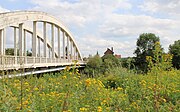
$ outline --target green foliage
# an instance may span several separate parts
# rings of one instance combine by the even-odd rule
[[[97,52],[97,55],[94,56],[89,58],[89,61],[88,61],[84,71],[86,75],[87,74],[91,77],[92,77],[96,76],[94,75],[95,73],[97,77],[99,74],[104,74],[109,72],[112,68],[120,66],[120,60],[115,57],[114,55],[110,54],[106,55],[101,58],[98,54]]]
[[[173,66],[177,68],[178,69],[180,69],[180,40],[176,41],[175,40],[174,44],[169,46],[169,51],[172,55],[173,53],[173,59],[172,60]]]
[[[146,56],[146,60],[148,64],[148,68],[151,72],[152,71],[157,68],[159,69],[157,70],[167,70],[171,69],[172,65],[172,55],[170,54],[166,54],[162,52],[162,50],[161,46],[159,42],[156,42],[153,50],[153,57],[149,56]]]
[[[135,58],[133,57],[129,57],[127,58],[123,58],[121,59],[121,63],[122,67],[126,68],[130,70],[136,70],[134,63],[135,63]]]
[[[27,50],[26,52],[27,56],[32,56],[32,52],[31,52]]]
[[[108,75],[101,76],[97,78],[88,78],[84,75],[80,74],[76,68],[71,70],[68,66],[63,72],[57,73],[55,75],[51,74],[44,74],[43,77],[30,77],[24,78],[0,79],[0,111],[5,112],[19,111],[26,112],[30,111],[45,112],[60,112],[58,111],[67,112],[113,112],[117,111],[144,112],[144,111],[151,112],[157,111],[160,112],[179,112],[180,92],[179,88],[180,88],[179,82],[180,78],[180,71],[176,70],[163,71],[155,71],[158,73],[158,77],[154,77],[153,71],[149,75],[145,75],[130,73],[127,69],[119,67],[115,67],[111,69]]]
[[[14,48],[9,48],[5,49],[5,54],[8,55],[14,56]],[[27,56],[32,56],[32,52],[31,52],[27,50],[26,52]],[[19,49],[17,49],[17,56],[19,56]]]
[[[136,67],[144,72],[147,72],[148,69],[146,68],[148,68],[146,60],[146,56],[150,56],[153,57],[153,52],[154,46],[156,42],[159,42],[159,36],[158,38],[155,34],[149,33],[144,33],[140,35],[138,39],[136,44],[137,46],[136,50],[135,50],[134,54],[136,54],[135,63]],[[162,48],[161,49],[162,51]]]
[[[110,71],[110,69],[111,69],[120,65],[120,60],[115,57],[115,56],[111,54],[106,54],[108,55],[104,55],[102,58],[103,64],[102,62],[102,67],[101,68],[103,73]]]
[[[6,49],[5,50],[5,54],[8,55],[14,55],[14,49],[12,48],[8,48]]]
[[[102,60],[100,56],[99,55],[95,55],[95,56],[89,58],[89,60],[84,71],[86,71],[84,72],[90,76],[90,77],[94,77],[94,74],[96,74],[100,73],[101,66],[102,64]]]

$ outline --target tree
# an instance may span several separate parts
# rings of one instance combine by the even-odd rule
[[[152,52],[153,52],[153,57],[149,56],[146,56],[146,60],[148,64],[148,69],[150,72],[154,71],[158,69],[159,70],[164,70],[164,71],[166,70],[170,70],[172,66],[172,55],[170,54],[163,53],[162,50],[161,46],[159,42],[156,42],[154,48]]]
[[[114,67],[116,67],[120,65],[120,60],[116,58],[113,54],[106,54],[108,55],[104,55],[102,58],[103,63],[102,64],[102,72],[105,72],[113,68]]]
[[[9,48],[5,49],[5,54],[8,55],[12,55],[13,57],[14,53],[14,48]]]
[[[153,57],[153,50],[156,42],[159,42],[159,36],[158,38],[155,34],[151,33],[144,33],[140,35],[138,39],[136,44],[137,46],[137,47],[134,53],[136,56],[135,60],[135,64],[138,69],[144,71],[142,72],[147,72],[148,65],[146,61],[146,56],[150,56]],[[161,50],[163,50],[162,47]]]
[[[172,58],[173,67],[177,67],[175,68],[180,69],[180,40],[176,41],[175,40],[174,44],[169,46],[169,51],[172,55],[173,53],[173,60]]]
[[[89,58],[89,62],[88,60],[85,70],[85,73],[92,77],[94,77],[94,75],[100,73],[101,66],[102,64],[102,60],[100,56],[99,55],[95,55],[95,56]]]

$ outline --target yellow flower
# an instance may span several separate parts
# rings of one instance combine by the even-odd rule
[[[101,105],[106,104],[107,104],[107,101],[105,100],[104,99],[101,103]]]
[[[91,79],[86,79],[85,82],[86,86],[90,86],[91,84]]]
[[[70,70],[70,67],[68,66],[66,66],[65,70],[68,71]]]
[[[23,102],[23,105],[27,105],[28,103],[27,99],[26,101]]]
[[[29,89],[26,89],[27,92],[29,92]]]
[[[166,99],[163,99],[164,102],[166,102]]]
[[[99,105],[97,111],[100,112],[102,112],[102,107],[100,106]]]
[[[34,88],[34,91],[38,91],[39,90],[36,86],[36,88]]]
[[[87,108],[83,107],[79,109],[81,110],[79,111],[87,111]]]
[[[119,87],[118,86],[117,91],[120,91],[124,89],[120,87]]]
[[[17,80],[14,80],[15,83],[19,83],[21,81]]]
[[[160,45],[160,42],[159,41],[154,44]]]
[[[64,76],[61,78],[65,79],[68,77]]]
[[[78,75],[78,78],[80,78],[82,77]]]
[[[24,85],[29,85],[29,83],[27,82],[25,82]]]
[[[103,83],[99,80],[97,80],[100,86],[101,87],[105,87]]]
[[[146,85],[146,81],[144,80],[143,80],[139,83],[144,86]]]

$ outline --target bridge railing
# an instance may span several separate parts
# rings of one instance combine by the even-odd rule
[[[54,58],[38,57],[22,56],[7,56],[9,55],[2,56],[1,54],[0,59],[0,70],[10,69],[14,68],[13,69],[17,67],[21,67],[19,66],[24,65],[26,67],[30,67],[35,66],[33,67],[39,66],[37,67],[46,66],[61,65],[65,65],[72,64],[73,62],[73,60],[71,59]],[[79,61],[79,63],[84,63],[81,61]]]

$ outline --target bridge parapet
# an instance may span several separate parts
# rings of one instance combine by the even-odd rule
[[[16,69],[31,68],[45,67],[58,66],[64,66],[78,64],[83,65],[86,64],[82,61],[79,61],[71,59],[70,60],[68,59],[57,59],[59,58],[55,59],[51,58],[38,57],[34,57],[20,56],[0,56],[0,70],[9,70],[14,69],[18,70]],[[74,62],[78,61],[77,62],[77,63]]]

